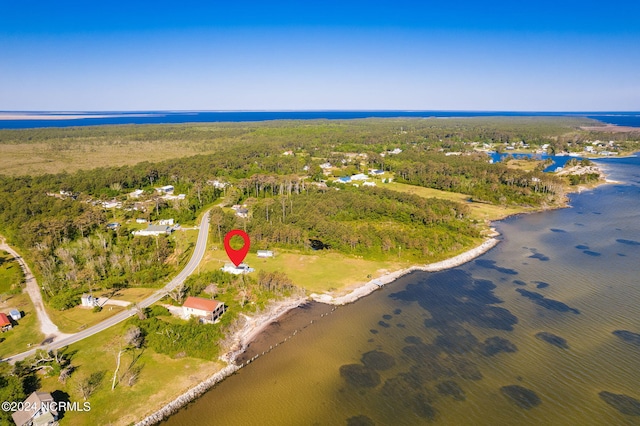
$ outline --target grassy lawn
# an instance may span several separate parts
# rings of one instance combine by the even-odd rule
[[[532,208],[518,207],[511,206],[507,207],[483,203],[473,202],[468,201],[471,196],[464,194],[444,191],[406,184],[393,182],[389,184],[381,184],[381,187],[397,191],[415,194],[426,198],[431,197],[445,199],[460,202],[471,208],[471,218],[478,220],[498,220],[506,217],[510,215],[532,211],[535,211]]]
[[[131,364],[135,356],[140,356],[135,362],[135,366],[142,367],[138,381],[131,386],[121,383],[112,392],[111,383],[116,363],[116,354],[112,348],[115,341],[124,334],[129,326],[125,323],[112,327],[105,331],[70,346],[67,351],[74,354],[71,363],[78,368],[64,385],[54,377],[41,377],[41,391],[52,392],[56,390],[66,392],[71,402],[78,402],[81,406],[84,401],[77,389],[78,380],[95,372],[103,372],[104,376],[98,388],[88,399],[91,405],[91,412],[66,412],[61,424],[86,425],[128,425],[142,418],[210,376],[223,367],[220,363],[186,357],[178,359],[173,359],[147,348],[134,353],[128,352],[122,355],[120,373],[124,372]]]
[[[18,288],[24,279],[24,274],[18,262],[8,253],[4,251],[0,251],[0,300],[3,300],[2,295]]]
[[[26,293],[21,293],[8,296],[9,297],[0,304],[0,311],[8,314],[11,309],[16,309],[22,313],[23,317],[15,323],[12,329],[4,333],[0,333],[0,357],[11,355],[23,352],[29,349],[29,344],[39,344],[43,341],[45,337],[39,330],[39,324],[36,316],[34,307],[29,297]]]
[[[357,286],[391,271],[407,267],[411,264],[401,260],[375,261],[346,256],[335,252],[315,252],[311,254],[304,254],[277,250],[275,258],[266,259],[258,258],[255,253],[249,253],[245,261],[257,271],[262,270],[269,272],[274,271],[284,271],[296,285],[312,292],[321,292],[346,289]],[[203,272],[221,268],[228,259],[224,249],[207,250],[199,271]]]
[[[101,312],[95,312],[90,308],[84,308],[79,306],[63,311],[58,311],[48,308],[48,312],[51,319],[59,328],[61,332],[68,333],[75,333],[94,325],[119,312],[128,308],[117,306],[112,306],[106,305]]]

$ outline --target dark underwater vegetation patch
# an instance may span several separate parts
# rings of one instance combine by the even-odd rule
[[[405,380],[409,381],[419,388],[424,387],[429,382],[438,380],[442,378],[448,378],[455,375],[454,367],[451,359],[449,358],[439,359],[431,358],[423,361],[412,366],[406,374]]]
[[[445,352],[451,354],[461,354],[472,351],[476,348],[479,342],[477,338],[469,331],[461,327],[449,327],[445,329],[441,329],[442,334],[436,337],[434,344],[439,347]]]
[[[402,313],[402,310],[399,308],[396,309],[392,312],[396,315],[398,315]]]
[[[547,283],[542,281],[534,281],[534,282],[536,285],[537,283],[536,288],[541,289],[546,288],[550,286],[551,285]]]
[[[596,257],[601,256],[601,253],[592,251],[590,250],[585,250],[582,252],[590,256]]]
[[[432,421],[436,418],[437,414],[437,410],[431,405],[431,402],[426,394],[422,393],[418,393],[418,394],[414,396],[412,403],[413,410],[417,415],[430,421]]]
[[[521,280],[515,279],[517,280],[513,280],[513,283],[520,286],[525,286],[527,285],[526,282],[525,282]]]
[[[603,214],[600,212],[592,212],[592,214],[599,215]]]
[[[584,250],[588,250],[589,248],[589,246],[585,245],[576,245],[575,248],[577,249]]]
[[[628,343],[632,344],[636,346],[640,347],[640,334],[625,330],[616,330],[612,332],[612,334]]]
[[[485,356],[493,356],[499,353],[503,352],[512,353],[517,351],[517,346],[507,339],[496,336],[485,339],[484,343],[480,344],[479,349],[480,353]]]
[[[355,416],[348,418],[346,422],[347,426],[375,426],[375,424],[373,420],[367,416],[365,415],[357,415],[359,416]]]
[[[377,323],[382,327],[387,328],[391,327],[389,326],[391,325],[381,320]]]
[[[622,257],[626,257],[626,254],[620,253],[615,253],[619,256]]]
[[[616,239],[616,242],[627,245],[636,246],[640,246],[640,242],[632,240],[624,239]]]
[[[406,373],[402,373],[397,376],[387,380],[382,387],[381,394],[386,400],[393,401],[393,405],[398,405],[411,410],[418,415],[429,420],[434,420],[437,414],[437,410],[431,405],[436,396],[428,390],[425,390],[421,384],[415,380],[415,378]]]
[[[379,331],[376,329],[370,329],[370,333],[374,334],[378,334]]]
[[[570,349],[566,339],[551,333],[547,332],[540,332],[535,335],[535,337],[561,349]]]
[[[550,259],[549,257],[541,253],[535,253],[528,257],[530,258],[539,259],[537,260],[544,261],[549,261]]]
[[[579,310],[570,307],[564,303],[556,300],[546,298],[545,296],[539,293],[533,292],[519,288],[515,290],[523,296],[534,301],[538,305],[546,309],[552,310],[560,312],[572,312],[575,314],[580,314]]]
[[[422,344],[422,340],[420,337],[414,336],[408,336],[403,340],[407,343],[416,345],[418,344]]]
[[[585,225],[581,223],[574,223],[575,227],[576,226],[584,227]]]
[[[387,370],[393,367],[396,363],[394,357],[384,352],[375,350],[366,353],[362,355],[361,362],[367,367],[376,370]]]
[[[540,405],[541,401],[535,392],[531,390],[518,385],[501,386],[500,390],[508,399],[514,403],[519,407],[525,409],[529,409]]]
[[[458,375],[464,379],[469,380],[482,380],[483,376],[476,364],[472,361],[466,358],[460,357],[453,357],[452,359],[454,368]]]
[[[495,270],[502,273],[510,275],[516,275],[519,273],[518,272],[512,269],[500,267],[496,265],[496,261],[483,259],[479,259],[474,261],[474,263],[479,266],[484,268],[491,269]]]
[[[383,319],[387,320],[391,320],[393,318],[392,315],[386,314],[384,316],[383,314]]]
[[[421,279],[416,283],[407,285],[405,290],[389,295],[392,299],[410,302],[415,301],[432,316],[425,321],[425,326],[437,329],[441,331],[466,322],[480,327],[512,331],[513,325],[518,322],[517,318],[506,309],[492,305],[502,303],[502,301],[492,293],[497,286],[490,281],[482,279],[474,279],[469,272],[456,269],[430,274],[418,275]]]
[[[562,229],[554,228],[550,228],[550,232],[551,231],[555,233],[567,233],[567,231]]]
[[[375,387],[380,384],[380,376],[376,371],[361,364],[349,364],[339,367],[340,374],[346,381],[349,384],[356,387],[366,387],[368,388]]]
[[[395,325],[399,328],[404,328],[406,327],[404,323],[398,323]]]
[[[454,381],[446,381],[439,383],[436,387],[436,389],[440,395],[447,396],[451,396],[454,400],[459,401],[464,401],[466,398],[465,393],[461,387]]]
[[[636,399],[626,395],[622,394],[616,394],[609,392],[605,391],[601,391],[599,395],[602,400],[613,407],[621,413],[626,415],[633,416],[640,416],[640,401]]]

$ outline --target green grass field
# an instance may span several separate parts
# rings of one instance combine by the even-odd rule
[[[196,385],[223,367],[220,363],[191,358],[173,359],[165,355],[158,354],[148,348],[135,352],[126,352],[122,355],[120,373],[124,372],[132,363],[133,358],[139,356],[133,365],[141,368],[139,380],[131,386],[123,383],[111,391],[111,383],[116,364],[116,341],[129,327],[126,322],[67,347],[67,353],[73,353],[71,363],[78,368],[64,384],[59,382],[57,377],[41,377],[42,391],[52,392],[58,390],[68,393],[71,402],[78,402],[81,406],[84,401],[77,389],[78,380],[95,372],[103,372],[104,376],[95,393],[88,398],[91,408],[90,412],[66,412],[61,424],[86,425],[126,425],[131,424],[156,410],[190,388]]]
[[[19,264],[9,253],[0,250],[0,301],[4,299],[2,295],[14,291],[19,291],[20,285],[24,279],[24,274]]]
[[[471,218],[478,220],[488,220],[490,221],[502,219],[511,215],[533,211],[536,209],[521,207],[516,207],[512,206],[506,207],[490,204],[474,202],[469,202],[469,196],[465,194],[444,191],[401,183],[393,182],[389,184],[382,184],[384,188],[401,192],[411,193],[419,196],[427,198],[431,197],[444,199],[462,203],[471,208]]]
[[[8,313],[12,308],[22,312],[23,316],[14,326],[11,330],[0,334],[0,357],[11,355],[23,352],[30,349],[30,345],[36,345],[41,343],[45,337],[39,330],[39,325],[32,302],[26,293],[12,294],[0,304],[0,312]]]

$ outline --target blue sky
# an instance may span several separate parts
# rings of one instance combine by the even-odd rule
[[[562,111],[573,110],[640,110],[640,2],[624,1],[603,2],[548,0],[529,2],[507,1],[331,1],[315,2],[291,1],[112,1],[106,2],[6,0],[0,10],[0,110],[250,110],[317,109],[514,110]]]

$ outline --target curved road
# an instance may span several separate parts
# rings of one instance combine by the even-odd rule
[[[209,228],[209,210],[203,216],[201,223],[195,248],[191,258],[185,268],[172,279],[167,285],[150,296],[137,304],[141,309],[147,307],[161,299],[169,292],[182,283],[188,276],[194,272],[204,255],[207,243]],[[35,354],[37,349],[51,350],[58,349],[72,344],[106,329],[127,319],[136,314],[136,310],[131,309],[119,313],[91,327],[62,339],[43,345],[22,353],[5,358],[1,361],[13,362],[22,360]]]

